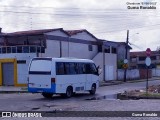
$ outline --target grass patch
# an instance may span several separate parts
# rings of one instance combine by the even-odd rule
[[[139,96],[143,97],[156,97],[160,98],[160,93],[144,93]]]

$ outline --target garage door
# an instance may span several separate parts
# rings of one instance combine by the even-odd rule
[[[14,64],[12,63],[2,63],[2,85],[7,86],[14,85]]]

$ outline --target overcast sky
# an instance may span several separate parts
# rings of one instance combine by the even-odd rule
[[[129,30],[129,40],[134,51],[145,51],[148,46],[152,50],[156,50],[160,45],[160,2],[157,0],[0,0],[0,27],[2,27],[2,32],[10,32],[30,30],[39,29],[63,28],[67,30],[82,29],[86,29],[98,38],[113,41],[120,41],[125,42],[126,38],[127,30]],[[140,9],[136,10],[127,9],[127,2],[133,3],[150,2],[157,2],[155,6],[156,9],[145,10]]]

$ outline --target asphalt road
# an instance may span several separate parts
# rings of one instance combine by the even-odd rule
[[[145,89],[146,87],[146,81],[142,82],[140,82],[130,83],[126,82],[128,83],[118,84],[120,85],[114,85],[110,86],[100,87],[97,92],[99,95],[108,95],[117,93],[122,92],[129,90],[140,89]],[[160,84],[160,80],[152,80],[154,81],[149,81],[148,84],[149,86],[154,85]]]
[[[100,87],[97,91],[96,95],[89,95],[88,93],[78,94],[69,99],[65,99],[60,96],[56,95],[51,99],[47,99],[45,98],[40,94],[23,93],[17,94],[19,93],[11,94],[1,94],[0,97],[0,111],[160,111],[160,101],[158,100],[117,100],[110,96],[111,95],[127,90],[140,89],[145,88],[146,82],[139,82],[137,83],[128,83],[117,85],[108,86]],[[116,120],[122,120],[120,119],[127,120],[149,120],[151,119],[156,120],[160,119],[160,118],[144,118],[146,117],[136,118],[133,117],[129,118],[123,118],[125,117],[120,118],[114,117],[116,118],[110,117],[112,118],[107,118],[107,120],[109,119]],[[76,119],[82,119],[80,120],[86,119],[90,120],[91,119],[96,119],[98,120],[105,119],[104,117],[102,118],[93,117],[95,118],[86,117],[88,118],[77,117]],[[160,81],[156,80],[154,81],[149,81],[149,85],[158,84],[160,83]],[[102,98],[103,99],[93,100],[89,100],[94,97],[98,98]],[[65,119],[63,118],[59,118],[57,117],[53,119]],[[107,96],[104,100],[102,96]],[[52,118],[42,118],[47,120]],[[15,119],[16,120],[18,118],[12,118],[13,120]],[[68,118],[64,118],[66,119],[72,119],[68,117]],[[41,120],[41,118],[38,118],[38,120]],[[2,118],[5,119],[10,119],[8,118]],[[28,118],[25,119],[28,120]],[[76,118],[71,118],[74,119]]]

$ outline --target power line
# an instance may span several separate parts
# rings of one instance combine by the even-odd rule
[[[25,13],[25,14],[29,14],[31,17],[30,17],[30,23],[32,23],[30,27],[32,27],[32,24],[41,24],[42,25],[42,24],[45,24],[48,23],[48,24],[53,24],[48,22],[40,22],[40,23],[35,23],[33,22],[33,19],[31,20],[32,17],[34,17],[30,15],[40,15],[43,14],[43,15],[58,15],[58,16],[61,16],[62,18],[64,18],[64,15],[66,16],[66,15],[69,16],[69,15],[75,18],[74,19],[78,19],[81,22],[79,19],[80,19],[82,20],[86,18],[81,18],[82,15],[84,15],[84,14],[73,14],[73,13],[70,13],[68,14],[68,13],[47,13],[47,12],[46,13],[41,13],[41,12],[28,12],[28,11],[21,11],[21,12],[18,11],[13,11],[11,10],[11,11],[0,11],[0,12],[9,12],[9,13],[23,13],[24,14]],[[107,18],[107,22],[109,19],[110,21],[115,21],[115,22],[118,21],[118,22],[123,22],[123,24],[121,24],[122,25],[124,24],[124,26],[126,26],[126,27],[136,27],[136,28],[133,29],[137,29],[137,27],[136,24],[134,23],[134,25],[132,26],[132,25],[129,25],[130,21],[127,22],[127,20],[132,20],[133,19],[133,17],[131,17],[130,16],[126,18],[124,18],[124,16],[127,16],[128,13],[127,14],[119,14],[120,15],[115,17],[112,15],[112,17],[111,18]],[[97,17],[98,16],[93,14],[94,16],[96,16],[97,18],[96,18],[96,20],[98,19],[98,21],[103,22],[103,21],[106,21],[105,16],[103,14],[102,15],[98,15],[99,17]],[[74,22],[75,20],[69,20],[66,22],[66,19],[63,22],[62,21],[60,21],[61,24],[67,24],[67,23],[71,23]],[[117,25],[111,25],[111,27],[116,27],[116,29],[118,28],[118,29],[123,27],[119,27]],[[159,16],[156,16],[157,20],[159,19]],[[137,19],[137,20],[141,18],[134,18],[134,20]],[[94,21],[91,22],[90,23],[94,24]],[[138,27],[138,28],[141,28],[145,26]],[[87,14],[86,10],[84,13]],[[32,8],[32,7],[28,7],[28,8]],[[106,17],[109,17],[106,15]],[[124,15],[124,16],[121,16],[121,15]],[[112,32],[112,31],[109,31],[109,32]],[[113,14],[112,12],[111,14]],[[115,13],[116,15],[117,13]],[[22,16],[21,14],[20,16]],[[68,17],[67,19],[69,19]],[[115,32],[115,30],[113,32]],[[110,13],[110,12],[107,12]],[[91,17],[91,16],[88,16]],[[118,16],[121,16],[121,17]],[[157,24],[154,24],[157,25]],[[100,19],[102,19],[100,20]],[[93,12],[93,11],[92,11]],[[117,12],[117,11],[116,11]],[[92,15],[92,14],[91,14]],[[138,15],[138,14],[137,14]],[[35,16],[34,16],[35,17]],[[145,16],[144,16],[145,17]],[[151,17],[151,16],[150,16]],[[80,18],[79,18],[80,17]],[[29,19],[29,18],[28,18]],[[151,19],[152,19],[152,18]],[[126,22],[125,22],[126,21]],[[95,22],[96,23],[96,22]],[[138,25],[138,24],[137,24]],[[126,29],[126,28],[125,28]]]

